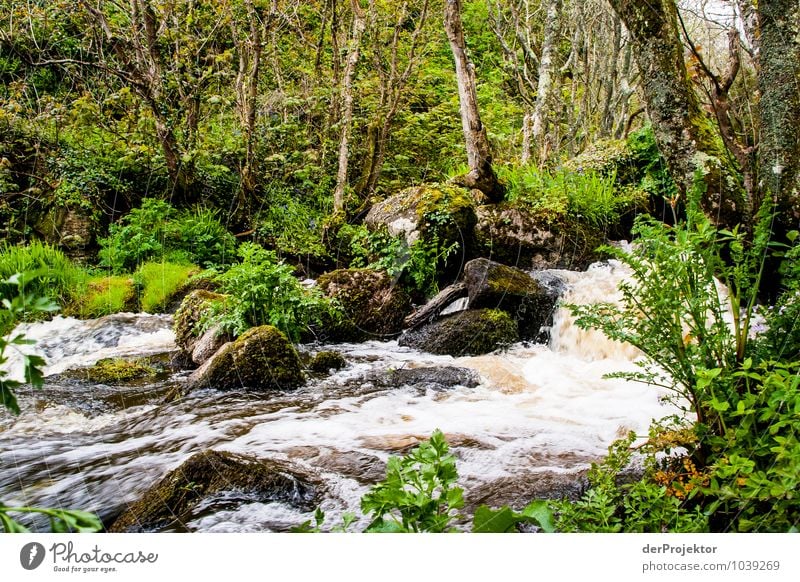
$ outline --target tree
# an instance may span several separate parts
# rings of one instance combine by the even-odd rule
[[[704,209],[717,224],[731,226],[742,222],[750,213],[735,163],[725,147],[717,126],[705,113],[690,81],[679,36],[677,7],[672,0],[608,0],[628,30],[635,45],[637,62],[642,75],[642,86],[648,115],[652,123],[657,142],[675,182],[682,193],[692,188],[698,172],[702,175],[706,190],[703,205]]]
[[[540,166],[544,164],[550,154],[554,149],[552,134],[548,131],[550,125],[553,121],[555,105],[555,93],[558,89],[557,78],[557,59],[558,49],[557,44],[560,37],[562,4],[561,0],[547,0],[544,27],[544,34],[538,79],[537,98],[532,118],[531,135],[539,150],[538,162]]]
[[[444,6],[444,26],[454,59],[459,95],[460,111],[470,173],[455,179],[463,186],[480,190],[492,201],[497,202],[504,198],[504,188],[498,179],[492,166],[492,156],[486,129],[481,121],[478,106],[474,66],[468,59],[461,15],[461,0],[446,0]]]

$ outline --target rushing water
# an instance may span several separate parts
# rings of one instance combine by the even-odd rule
[[[433,356],[397,346],[396,341],[330,346],[344,354],[349,366],[327,378],[313,380],[299,390],[267,396],[243,393],[195,392],[178,402],[163,404],[165,392],[185,379],[185,372],[148,386],[120,387],[96,386],[54,377],[40,390],[25,389],[20,392],[21,415],[16,418],[0,412],[0,498],[4,503],[85,508],[109,519],[166,473],[198,451],[215,449],[269,458],[286,458],[317,474],[327,485],[323,507],[336,521],[341,512],[357,510],[359,497],[382,476],[386,458],[429,436],[436,427],[444,431],[458,460],[458,469],[469,507],[479,503],[522,505],[532,497],[569,480],[604,453],[611,441],[631,430],[644,433],[651,419],[675,412],[663,404],[655,388],[620,380],[602,379],[605,373],[632,369],[636,351],[574,326],[566,311],[557,312],[551,334],[551,345],[518,345],[505,352],[476,357]],[[89,365],[103,357],[154,354],[174,349],[169,316],[122,314],[91,321],[60,318],[22,328],[48,362],[47,374]],[[281,531],[310,518],[285,504],[253,503],[204,506],[184,528],[203,531]],[[480,374],[480,385],[437,390],[416,386],[379,387],[372,384],[375,373],[391,368],[445,365],[471,368]],[[585,273],[559,273],[569,282],[568,302],[612,301],[624,269],[614,262],[594,266]]]

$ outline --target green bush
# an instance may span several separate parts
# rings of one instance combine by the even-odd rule
[[[235,336],[252,326],[274,325],[294,341],[298,341],[301,335],[311,323],[318,323],[323,313],[333,313],[334,309],[329,300],[316,289],[305,289],[294,275],[291,267],[278,260],[274,252],[266,250],[254,243],[244,243],[239,247],[240,262],[218,276],[215,280],[219,285],[219,291],[230,296],[225,303],[217,306],[205,325],[206,328],[218,324]]]
[[[163,312],[178,292],[185,287],[191,275],[197,272],[197,267],[192,265],[154,262],[148,262],[141,265],[133,276],[133,280],[139,291],[139,299],[141,310],[150,313]]]
[[[764,266],[776,247],[770,243],[771,207],[765,203],[749,238],[738,230],[717,230],[699,209],[698,201],[702,192],[699,187],[687,204],[687,221],[671,227],[641,217],[634,230],[639,237],[634,253],[606,249],[633,270],[632,282],[621,284],[622,305],[570,306],[580,327],[599,329],[612,339],[632,343],[647,356],[641,373],[615,375],[659,385],[672,390],[677,404],[685,406],[687,414],[669,427],[654,425],[651,430],[650,470],[640,484],[624,492],[613,488],[607,481],[599,482],[574,509],[565,512],[573,529],[616,528],[621,531],[638,531],[656,524],[654,507],[662,511],[669,500],[674,521],[664,521],[661,527],[676,532],[702,527],[698,511],[707,517],[711,531],[787,531],[795,529],[800,518],[800,447],[795,428],[800,425],[800,362],[784,342],[773,339],[792,337],[797,319],[791,312],[798,284],[790,263],[787,288],[779,303],[788,309],[767,309],[768,333],[760,339],[754,322],[756,302]],[[796,246],[786,254],[790,259],[796,254]],[[719,291],[718,280],[726,286],[727,292]],[[661,452],[670,455],[655,462]],[[675,454],[676,446],[684,452]]]
[[[17,273],[26,273],[24,284],[24,292],[38,296],[49,297],[61,305],[65,305],[78,287],[80,287],[86,276],[83,270],[73,264],[60,250],[39,241],[32,241],[26,246],[12,246],[0,243],[0,280],[5,280]]]
[[[234,257],[236,244],[235,237],[219,222],[216,211],[200,208],[179,212],[168,203],[162,200],[149,198],[143,200],[141,207],[132,210],[118,222],[110,226],[108,237],[99,239],[100,247],[99,256],[101,265],[110,269],[116,274],[133,271],[142,263],[149,259],[177,262],[188,262],[208,266],[229,264]]]

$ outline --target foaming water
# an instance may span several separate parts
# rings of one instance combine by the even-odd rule
[[[536,484],[555,475],[575,475],[604,454],[610,442],[631,430],[643,435],[652,419],[678,412],[660,402],[660,393],[651,387],[602,376],[610,372],[634,369],[635,350],[578,330],[561,311],[553,327],[553,345],[515,346],[506,352],[473,357],[436,356],[397,346],[396,341],[328,346],[343,353],[349,366],[329,377],[310,381],[300,390],[265,396],[243,393],[196,392],[177,402],[163,403],[164,383],[138,388],[78,387],[48,384],[42,392],[28,390],[21,393],[22,416],[0,418],[0,496],[5,502],[83,508],[110,518],[169,471],[200,450],[213,449],[288,460],[318,475],[327,485],[322,506],[335,523],[343,511],[358,511],[358,500],[371,484],[382,478],[386,459],[425,439],[437,428],[444,432],[457,459],[461,483],[470,502],[525,504]],[[49,362],[48,372],[54,373],[75,365],[87,365],[105,355],[152,353],[173,349],[169,317],[128,315],[86,322],[63,318],[25,328]],[[286,504],[251,502],[205,507],[184,524],[186,529],[205,531],[283,531],[311,517]],[[464,366],[480,374],[479,386],[435,389],[426,384],[385,387],[374,382],[376,375],[392,368]],[[612,262],[580,274],[563,274],[570,286],[567,302],[608,300],[625,271]],[[108,392],[131,394],[136,390],[136,398],[111,398]],[[178,374],[168,382],[181,383],[185,377]]]

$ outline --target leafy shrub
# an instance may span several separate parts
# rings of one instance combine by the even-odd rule
[[[136,286],[140,290],[139,300],[142,311],[150,313],[162,312],[174,297],[187,283],[191,275],[197,271],[196,267],[191,265],[168,263],[148,262],[141,265],[133,276],[133,280]]]
[[[800,419],[800,362],[790,360],[798,354],[786,350],[785,343],[759,340],[753,323],[756,299],[765,263],[775,248],[770,242],[771,206],[764,204],[750,239],[737,229],[717,231],[699,209],[697,201],[702,193],[698,188],[687,205],[687,221],[672,228],[642,217],[634,230],[640,237],[634,254],[607,249],[632,269],[634,281],[621,285],[622,305],[571,306],[579,326],[600,329],[610,338],[635,344],[648,358],[641,373],[617,375],[667,387],[694,415],[680,418],[669,432],[655,425],[651,431],[651,460],[661,453],[672,453],[677,442],[667,434],[681,434],[682,455],[652,466],[641,483],[622,494],[606,481],[598,482],[571,514],[575,528],[603,527],[629,531],[654,522],[653,503],[659,497],[653,483],[663,488],[663,494],[672,499],[675,520],[662,526],[675,532],[702,525],[696,519],[698,509],[709,518],[708,527],[715,531],[790,531],[800,519],[800,497],[795,493],[800,485],[800,444],[795,433]],[[790,311],[768,310],[767,320],[772,338],[790,337],[797,320]],[[795,275],[789,272],[786,304],[790,309],[796,288]],[[786,256],[792,257],[797,251],[791,248]],[[720,290],[718,279],[728,290]]]
[[[215,324],[237,336],[249,327],[270,324],[281,330],[293,341],[297,341],[311,322],[318,322],[323,313],[334,313],[334,306],[316,289],[305,289],[294,275],[291,267],[278,260],[274,252],[266,250],[254,243],[243,243],[238,250],[242,261],[216,277],[221,292],[230,295],[224,305],[218,305],[205,325],[206,329]]]
[[[449,452],[449,448],[443,434],[437,430],[432,435],[429,441],[423,442],[403,457],[391,457],[387,464],[387,473],[384,481],[375,485],[361,500],[361,510],[373,518],[366,532],[390,532],[397,533],[420,532],[440,533],[454,530],[452,522],[457,516],[457,510],[463,507],[463,490],[455,486],[458,476],[454,457]]]
[[[270,194],[270,201],[268,206],[260,212],[256,220],[258,238],[267,246],[274,248],[281,254],[295,256],[306,256],[325,257],[326,249],[322,242],[327,208],[319,208],[316,204],[302,200],[294,193],[281,189],[274,189]]]
[[[61,251],[45,243],[38,241],[32,241],[26,246],[12,246],[4,244],[0,245],[0,280],[5,280],[17,273],[26,273],[24,280],[25,287],[24,292],[38,296],[48,297],[63,305],[67,303],[69,299],[85,278],[85,273],[71,262]]]
[[[149,198],[143,200],[141,207],[132,210],[118,222],[110,226],[108,236],[99,240],[101,248],[99,252],[100,264],[111,269],[116,274],[134,270],[147,259],[156,258],[164,261],[187,262],[208,266],[229,264],[234,255],[236,240],[219,221],[215,211],[201,208],[180,212],[163,200]]]

